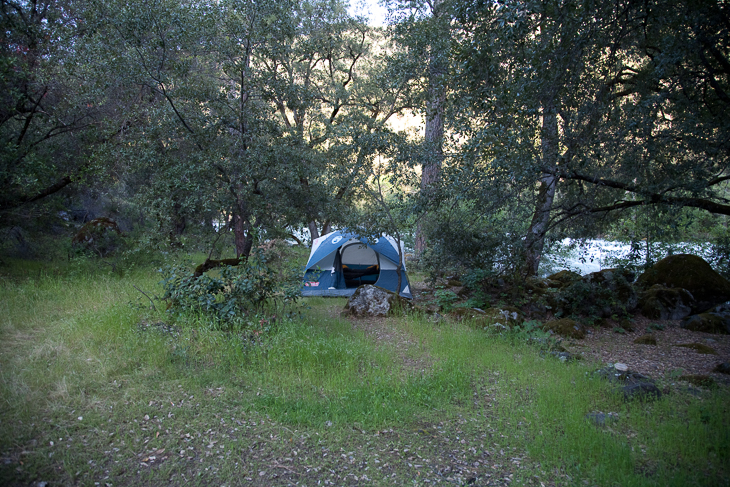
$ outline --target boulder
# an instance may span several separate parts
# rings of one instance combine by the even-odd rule
[[[610,292],[611,296],[617,298],[624,305],[627,310],[632,310],[637,306],[638,298],[631,283],[635,280],[635,275],[626,269],[618,268],[613,269],[606,269],[586,275],[582,280],[588,283]]]
[[[548,309],[544,301],[545,300],[536,299],[535,301],[531,301],[522,306],[524,313],[532,319],[541,320],[541,321],[546,318],[548,313]]]
[[[541,295],[545,293],[551,284],[549,280],[537,277],[528,277],[524,282],[524,287],[527,292],[532,294]]]
[[[725,303],[712,309],[707,312],[694,315],[688,317],[683,320],[680,325],[683,328],[694,331],[717,334],[730,334],[730,304]]]
[[[577,281],[581,280],[581,275],[571,271],[567,270],[562,270],[562,271],[555,273],[551,275],[546,278],[547,282],[546,283],[548,287],[553,288],[562,288],[570,285]]]
[[[696,306],[696,301],[690,292],[682,288],[668,288],[660,284],[656,284],[651,287],[640,295],[639,306],[643,315],[651,319],[672,320],[678,320],[690,315],[694,306]]]
[[[603,378],[620,385],[618,392],[623,395],[624,400],[628,401],[633,400],[644,400],[657,399],[662,396],[662,392],[658,389],[653,380],[641,374],[632,371],[624,364],[616,363],[614,365],[595,371],[593,375]]]
[[[574,320],[567,318],[562,318],[564,319],[552,320],[544,323],[543,328],[547,331],[551,331],[561,336],[581,339],[585,337],[585,328]]]
[[[677,254],[662,259],[640,276],[637,281],[637,285],[647,290],[657,284],[670,288],[680,288],[689,291],[696,301],[692,308],[693,312],[701,312],[726,301],[730,300],[730,282],[712,269],[710,265],[700,257],[688,254]]]
[[[579,314],[595,317],[611,317],[615,315],[625,315],[636,307],[638,302],[638,297],[631,283],[634,275],[622,269],[605,269],[587,275],[569,285],[564,287],[555,295],[548,298],[549,303],[554,309],[565,315]]]
[[[593,375],[613,383],[637,384],[647,382],[653,383],[653,380],[646,376],[630,370],[626,364],[617,363],[595,371],[594,371]]]
[[[348,302],[344,309],[343,314],[359,317],[372,316],[387,316],[394,313],[397,310],[401,310],[410,307],[410,302],[390,291],[373,285],[361,285],[348,300]]]

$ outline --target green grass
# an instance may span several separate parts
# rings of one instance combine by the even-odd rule
[[[706,392],[699,398],[675,391],[654,402],[624,403],[608,384],[590,375],[599,364],[562,363],[516,337],[489,334],[462,324],[436,323],[421,315],[395,317],[373,325],[338,317],[345,300],[311,299],[290,318],[279,317],[274,331],[264,336],[222,331],[200,316],[175,317],[148,308],[149,302],[134,287],[159,295],[158,276],[150,266],[126,269],[123,276],[85,261],[61,265],[16,262],[0,270],[0,484],[25,485],[35,481],[85,485],[223,484],[228,485],[366,485],[500,484],[525,485],[720,485],[730,483],[730,433],[727,388]],[[585,419],[587,412],[617,412],[619,419],[600,428]]]

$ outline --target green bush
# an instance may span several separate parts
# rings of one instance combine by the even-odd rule
[[[195,278],[188,265],[168,266],[160,270],[164,276],[161,283],[165,292],[162,299],[168,302],[168,311],[175,313],[199,313],[220,323],[231,325],[242,321],[252,313],[257,314],[263,313],[266,309],[295,302],[300,295],[301,284],[298,270],[293,269],[277,272],[269,265],[262,252],[257,251],[237,266],[222,266]]]
[[[439,289],[434,292],[434,298],[433,303],[439,306],[442,312],[448,313],[454,306],[459,299],[458,295],[452,291],[447,289]]]

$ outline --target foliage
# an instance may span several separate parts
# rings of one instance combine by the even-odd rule
[[[712,264],[713,268],[725,278],[730,279],[730,233],[726,232],[720,235],[711,247],[710,253],[706,257],[707,261]]]
[[[54,195],[85,173],[93,164],[86,159],[104,128],[101,120],[109,107],[102,92],[93,92],[93,81],[86,76],[85,63],[79,61],[73,47],[83,36],[84,5],[73,0],[25,2],[3,1],[0,5],[0,90],[2,98],[0,105],[0,185],[3,189],[0,199],[0,217],[14,219],[18,216],[15,212],[20,206]]]
[[[436,289],[433,294],[434,296],[433,303],[438,306],[442,312],[447,313],[451,310],[459,299],[459,297],[453,291],[446,289]]]
[[[665,326],[666,325],[655,323],[650,323],[647,327],[647,331],[660,330],[658,331],[664,330]]]
[[[544,351],[563,351],[560,342],[560,338],[556,338],[554,334],[544,329],[541,322],[533,320],[528,320],[517,326],[509,327],[506,332],[506,336],[515,343],[525,343]]]
[[[122,233],[116,222],[108,218],[99,218],[86,223],[72,239],[72,243],[76,249],[90,251],[96,253],[102,258],[118,250],[122,243]]]
[[[31,255],[26,236],[38,227],[46,236],[96,217],[113,217],[125,232],[137,227],[136,241],[152,248],[199,248],[226,232],[237,256],[249,256],[257,235],[275,238],[309,227],[310,235],[358,223],[376,233],[398,233],[398,239],[413,247],[424,232],[430,245],[421,262],[434,271],[480,269],[498,274],[535,273],[550,244],[565,238],[616,237],[636,245],[630,265],[647,266],[679,242],[711,241],[713,266],[729,274],[727,217],[728,213],[728,50],[728,5],[707,0],[595,3],[572,0],[483,2],[410,0],[389,2],[393,24],[385,29],[368,27],[363,20],[349,15],[344,1],[196,2],[91,1],[23,2],[5,0],[0,7],[0,67],[3,103],[0,112],[0,230],[17,240],[20,254]],[[426,134],[396,129],[398,115],[415,114],[426,121]]]
[[[195,278],[187,265],[169,265],[159,271],[165,276],[161,282],[164,292],[162,299],[168,302],[168,310],[175,314],[197,313],[214,320],[222,326],[245,327],[250,325],[251,316],[276,306],[278,301],[283,306],[295,302],[300,294],[300,276],[298,270],[289,269],[289,272],[278,273],[273,270],[261,252],[257,251],[237,266],[224,266]],[[262,318],[259,323],[254,323],[262,326],[267,320]]]
[[[536,273],[545,239],[554,231],[574,237],[593,236],[616,220],[628,221],[635,216],[651,221],[651,212],[664,215],[659,224],[645,227],[660,239],[659,231],[671,228],[678,208],[689,207],[716,214],[727,214],[726,193],[727,137],[727,119],[721,115],[728,100],[726,45],[728,38],[726,6],[710,2],[662,2],[591,5],[583,2],[536,2],[519,0],[497,3],[455,2],[455,51],[460,62],[455,65],[456,90],[462,103],[451,125],[463,142],[453,164],[445,166],[444,202],[461,201],[455,208],[467,205],[480,209],[467,222],[517,207],[528,214],[516,220],[525,224],[516,233],[508,218],[491,222],[476,234],[490,243],[490,234],[512,233],[517,243],[524,236],[523,246],[514,245],[508,258]]]
[[[623,268],[619,268],[593,273],[573,283],[547,295],[547,302],[552,308],[556,316],[568,316],[579,317],[592,322],[605,318],[610,318],[617,321],[628,316],[637,303],[637,297],[632,284],[634,276],[631,272]]]

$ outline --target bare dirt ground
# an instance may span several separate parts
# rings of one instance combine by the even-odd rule
[[[704,375],[713,377],[718,382],[730,385],[730,376],[712,371],[720,363],[730,361],[730,335],[718,335],[691,331],[680,328],[679,321],[663,321],[651,320],[639,315],[634,320],[634,332],[617,333],[611,328],[592,328],[590,333],[583,340],[573,340],[565,344],[568,349],[582,354],[586,358],[591,358],[604,363],[613,363],[620,362],[628,365],[630,369],[653,378],[675,378],[681,375]],[[702,353],[680,345],[699,343],[712,349],[716,354]],[[646,345],[633,343],[636,339],[649,333],[656,338],[657,345]],[[663,326],[664,330],[648,329],[651,323]]]

